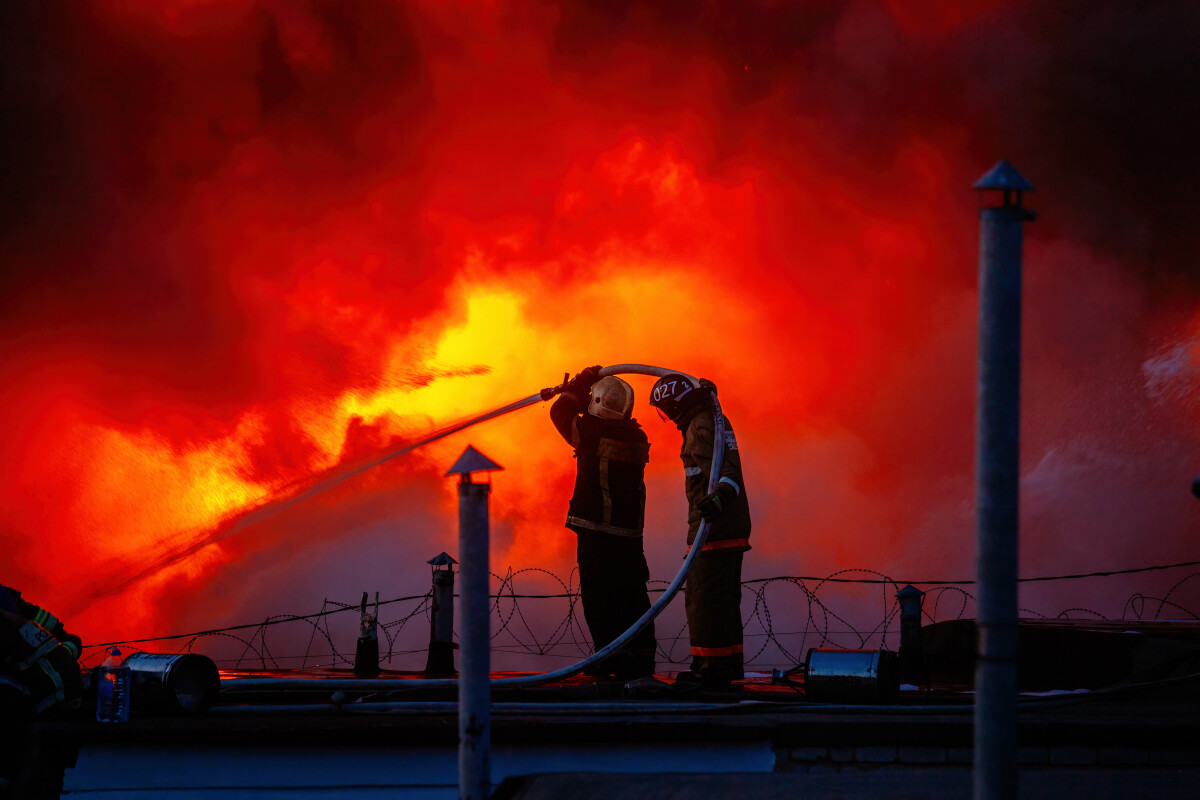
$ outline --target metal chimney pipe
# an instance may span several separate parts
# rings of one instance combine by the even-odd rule
[[[464,474],[459,485],[459,550],[462,560],[462,653],[459,680],[459,779],[461,800],[485,800],[490,794],[490,675],[488,578],[489,574],[489,531],[488,498],[490,484],[472,484],[469,474]]]
[[[444,551],[429,561],[432,566],[432,598],[430,639],[426,669],[426,674],[445,674],[454,672],[453,648],[454,574],[452,565],[458,563]]]
[[[491,484],[472,483],[471,472],[503,469],[469,446],[447,474],[459,474],[459,544],[461,587],[461,660],[458,683],[459,701],[459,794],[461,800],[486,800],[490,795],[490,671],[489,522],[488,499]]]
[[[977,388],[976,529],[978,604],[978,644],[975,680],[974,755],[974,799],[979,800],[1013,800],[1017,795],[1017,611],[1019,440],[1023,224],[1035,216],[1022,206],[1022,195],[1034,187],[1006,161],[1001,161],[973,185],[974,190],[1002,194],[1001,204],[980,208],[978,384]]]
[[[360,610],[360,633],[357,641],[355,661],[353,671],[356,677],[373,677],[379,675],[379,653],[377,623],[378,615],[378,591],[376,595],[375,612],[372,616],[368,611],[368,593],[364,591],[362,595]]]
[[[916,684],[922,682],[924,675],[924,660],[922,636],[922,610],[925,593],[910,584],[906,584],[896,595],[900,608],[900,636],[899,659],[900,679],[903,683]]]

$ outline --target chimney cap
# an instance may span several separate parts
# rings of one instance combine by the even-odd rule
[[[455,559],[445,552],[443,552],[432,558],[427,563],[434,566],[443,566],[456,564],[458,563]]]
[[[500,471],[504,468],[487,457],[469,444],[454,464],[447,472],[446,476],[457,474],[462,475],[468,475],[474,472]]]
[[[918,589],[910,584],[906,584],[903,588],[898,591],[896,595],[899,598],[924,595],[926,593]]]
[[[977,191],[1000,190],[1014,190],[1022,192],[1030,192],[1035,191],[1034,186],[1011,165],[1006,159],[1002,159],[973,184],[972,188]]]

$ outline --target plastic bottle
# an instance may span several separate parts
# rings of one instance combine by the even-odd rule
[[[97,720],[101,722],[127,722],[129,717],[132,670],[124,661],[121,652],[118,648],[113,648],[109,655],[97,671]]]

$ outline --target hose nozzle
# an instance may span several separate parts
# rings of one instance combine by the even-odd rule
[[[565,372],[563,383],[557,386],[542,389],[539,394],[543,402],[551,399],[562,392],[570,379],[569,372]]]

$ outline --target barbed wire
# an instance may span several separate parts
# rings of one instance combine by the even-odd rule
[[[744,639],[753,643],[753,653],[747,648],[746,665],[749,669],[797,664],[811,647],[886,648],[900,610],[895,594],[903,584],[926,584],[922,618],[929,623],[963,618],[976,598],[959,581],[931,582],[898,581],[872,569],[844,569],[823,577],[791,576],[751,579],[743,582]],[[497,587],[490,608],[497,622],[491,637],[493,652],[510,656],[581,659],[592,653],[592,642],[581,613],[576,568],[565,579],[551,571],[535,566],[492,575]],[[330,627],[330,617],[359,609],[361,605],[325,599],[319,612],[303,615],[273,615],[260,622],[174,635],[117,641],[85,646],[84,665],[111,647],[183,640],[178,652],[193,652],[203,644],[206,650],[219,650],[219,641],[241,644],[241,653],[218,661],[232,669],[282,670],[352,667],[355,658],[337,647],[339,636]],[[380,662],[393,663],[396,658],[428,652],[421,640],[401,648],[402,635],[413,619],[431,620],[432,592],[380,601],[375,609],[398,606],[395,617],[376,620],[386,646],[380,650]],[[1200,575],[1195,571],[1176,582],[1161,598],[1135,592],[1125,604],[1120,619],[1155,620],[1167,609],[1200,620],[1194,612],[1171,599],[1182,586]],[[666,614],[658,617],[658,661],[679,666],[690,662],[686,620],[670,635],[662,628],[669,622]],[[303,655],[275,655],[269,633],[279,625],[308,626]],[[837,607],[829,596],[835,590],[843,593],[854,585],[880,586],[879,604],[867,625],[856,621],[864,616],[864,605],[853,598],[839,597]],[[1072,606],[1052,617],[1036,610],[1020,609],[1026,617],[1067,620],[1080,613],[1098,620],[1109,619],[1095,610]],[[561,591],[549,593],[521,593],[517,584],[529,578],[556,584]],[[1193,565],[1200,561],[1173,565],[1066,576],[1060,578],[1101,577]],[[524,601],[565,601],[565,608],[546,617],[547,606],[539,606],[535,614]],[[660,594],[667,581],[650,581],[647,591]],[[785,631],[777,629],[777,620],[787,622]],[[1158,607],[1147,615],[1152,603]],[[299,666],[285,666],[298,660]]]

